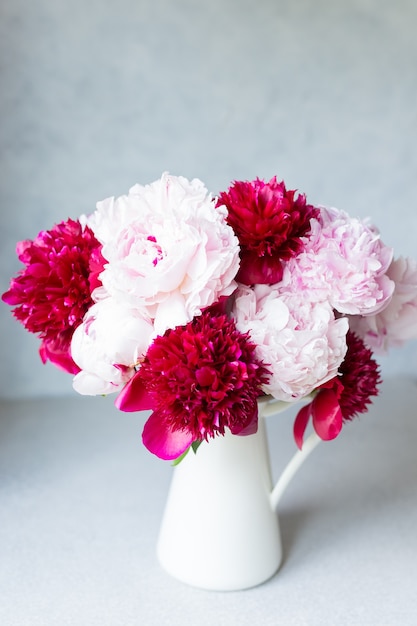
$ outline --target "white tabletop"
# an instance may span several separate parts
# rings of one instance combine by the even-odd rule
[[[347,426],[335,442],[321,443],[295,478],[281,501],[279,512],[285,559],[278,574],[265,584],[247,591],[222,593],[201,591],[177,582],[162,571],[154,555],[157,534],[172,471],[171,465],[152,456],[141,444],[141,432],[146,414],[122,414],[114,408],[112,398],[83,398],[74,393],[71,397],[0,403],[0,625],[5,626],[129,626],[137,625],[278,626],[339,626],[401,626],[417,624],[417,381],[413,380],[387,380],[369,413]],[[275,474],[296,449],[292,437],[292,413],[288,412],[267,420]]]

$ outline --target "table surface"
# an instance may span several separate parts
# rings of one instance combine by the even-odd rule
[[[141,432],[147,413],[125,414],[114,409],[113,398],[62,397],[0,403],[0,625],[5,626],[58,626],[208,625],[212,626],[293,625],[405,626],[417,623],[417,380],[386,380],[369,413],[346,425],[337,440],[320,444],[292,482],[278,507],[285,558],[279,572],[270,580],[256,588],[239,592],[208,592],[190,587],[171,578],[160,567],[154,554],[157,535],[172,472],[171,465],[152,456],[141,444]],[[292,437],[293,409],[267,420],[274,476],[296,450]]]

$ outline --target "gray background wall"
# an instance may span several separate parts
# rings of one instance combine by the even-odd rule
[[[215,194],[225,188],[232,179],[277,176],[306,194],[311,202],[333,205],[359,216],[371,216],[381,229],[386,243],[394,246],[397,254],[417,256],[417,3],[413,0],[209,0],[123,0],[103,2],[96,0],[3,0],[0,7],[1,119],[0,154],[0,290],[7,290],[9,279],[20,267],[14,252],[17,240],[35,237],[40,230],[51,228],[55,222],[93,210],[97,200],[123,193],[135,182],[150,183],[164,171],[202,179]],[[1,358],[0,363],[0,394],[4,397],[71,393],[71,377],[38,360],[38,340],[25,331],[11,316],[9,307],[0,303]],[[417,342],[382,359],[383,374],[417,374]]]

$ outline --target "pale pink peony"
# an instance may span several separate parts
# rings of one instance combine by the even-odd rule
[[[387,307],[376,315],[362,317],[353,315],[350,319],[350,325],[353,331],[363,338],[366,344],[376,352],[383,353],[393,346],[399,346],[408,340],[417,339],[417,261],[401,257],[392,262],[387,272],[387,276],[395,283],[394,293]]]
[[[312,392],[315,388],[335,376],[346,352],[346,336],[348,329],[348,322],[346,318],[335,319],[331,305],[326,302],[311,303],[302,292],[294,294],[281,294],[277,286],[255,285],[252,289],[241,285],[236,294],[233,312],[238,330],[243,333],[249,332],[251,340],[257,345],[256,354],[265,364],[272,373],[269,383],[263,386],[263,390],[280,400],[289,401],[297,400]]]
[[[236,287],[234,279],[239,267],[239,242],[232,229],[226,222],[227,212],[224,206],[216,208],[215,203],[200,180],[196,179],[189,181],[183,177],[175,177],[165,173],[162,178],[147,186],[136,185],[130,189],[129,194],[116,199],[110,198],[97,204],[97,210],[88,219],[88,223],[103,246],[102,253],[107,262],[100,276],[103,286],[92,293],[95,300],[110,296],[154,321],[156,332],[161,335],[166,329],[189,322],[204,309],[222,297],[230,295]]]
[[[94,395],[105,394],[120,391],[135,373],[135,366],[142,359],[150,344],[153,332],[153,326],[150,321],[138,316],[134,310],[127,308],[112,298],[107,298],[93,305],[86,314],[82,323],[76,330],[72,338],[71,349],[73,358],[81,370],[74,378],[73,383],[74,389],[79,393],[85,395]]]
[[[284,270],[282,285],[289,292],[308,291],[308,297],[315,301],[328,300],[338,313],[356,315],[368,315],[376,313],[386,307],[394,291],[394,284],[387,274],[392,258],[393,250],[383,244],[376,229],[364,221],[351,217],[343,211],[321,207],[319,221],[313,219],[310,237],[306,242],[304,251],[295,258],[289,260]]]

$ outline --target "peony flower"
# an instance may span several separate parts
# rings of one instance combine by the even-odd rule
[[[350,326],[365,342],[371,348],[377,353],[385,353],[390,347],[399,346],[408,340],[417,338],[417,261],[400,257],[392,262],[387,271],[387,276],[393,281],[395,286],[392,298],[386,307],[375,315],[363,317],[353,315],[350,319]]]
[[[110,198],[97,204],[97,211],[86,220],[103,246],[102,253],[106,260],[100,279],[103,286],[94,292],[95,301],[110,296],[154,322],[156,332],[161,335],[168,328],[187,323],[220,298],[231,294],[235,288],[234,279],[239,267],[239,243],[232,229],[226,222],[226,208],[216,208],[214,202],[201,181],[172,176],[165,173],[160,180],[145,186],[137,185],[131,188],[128,195],[116,199]]]
[[[282,281],[282,289],[291,292],[309,291],[309,298],[319,301],[326,299],[339,313],[355,315],[368,315],[376,313],[386,307],[394,291],[394,283],[386,274],[392,259],[392,249],[384,245],[374,227],[369,226],[366,222],[352,217],[342,211],[321,207],[318,220],[312,220],[311,236],[305,242],[305,246],[298,256],[289,260],[284,270]]]
[[[152,323],[138,315],[136,311],[127,308],[112,298],[107,298],[93,305],[88,311],[81,325],[77,327],[72,338],[71,351],[74,360],[81,371],[74,377],[73,386],[78,393],[85,395],[93,395],[106,394],[120,391],[135,373],[135,368],[146,352],[150,343],[154,331]]]
[[[295,195],[295,191],[286,189],[284,182],[278,182],[275,176],[267,184],[258,178],[251,182],[236,181],[227,191],[219,194],[218,207],[225,205],[228,210],[227,220],[237,234],[242,249],[240,270],[237,278],[241,282],[248,285],[257,283],[270,284],[278,282],[282,275],[282,262],[296,256],[304,247],[303,237],[310,232],[310,220],[318,214],[318,210],[307,204],[304,194]]]
[[[367,348],[362,340],[354,333],[349,331],[347,337],[347,353],[339,369],[340,378],[343,388],[340,395],[339,402],[344,422],[345,421],[351,420],[356,416],[368,410],[368,405],[372,402],[371,398],[378,395],[378,386],[381,382],[380,374],[378,365],[374,358],[371,350]]]
[[[74,374],[78,369],[71,356],[70,345],[73,332],[81,322],[85,313],[92,303],[90,281],[90,257],[94,255],[98,256],[100,245],[89,227],[82,227],[79,221],[69,220],[55,226],[50,231],[41,231],[35,239],[20,242],[17,246],[17,254],[19,259],[26,267],[11,281],[9,290],[2,297],[3,301],[15,307],[13,313],[29,332],[37,334],[41,338],[40,355],[43,362],[49,360],[62,369]],[[96,275],[94,284],[100,284]]]
[[[321,386],[313,400],[299,411],[294,422],[294,435],[298,448],[302,448],[304,435],[308,422],[311,418],[315,432],[324,440],[332,440],[341,432],[343,422],[352,420],[356,416],[367,411],[372,397],[378,395],[378,386],[381,381],[378,365],[373,358],[371,350],[366,348],[363,341],[350,330],[347,334],[347,350],[345,358],[340,367],[338,376]]]
[[[268,383],[263,386],[264,392],[284,401],[295,401],[310,393],[318,386],[335,376],[346,352],[346,335],[348,328],[348,320],[343,318],[336,319],[330,304],[326,302],[310,302],[303,292],[292,294],[280,293],[279,286],[254,285],[253,289],[243,286],[237,290],[233,310],[237,328],[242,332],[249,332],[252,340],[256,345],[256,353],[258,358],[267,363],[271,373]]]
[[[257,398],[261,393],[261,385],[267,381],[268,370],[255,355],[255,347],[247,335],[238,331],[233,320],[228,319],[226,315],[215,315],[209,310],[186,325],[167,330],[163,336],[156,337],[137,373],[129,385],[134,395],[137,381],[139,390],[139,407],[144,407],[141,386],[145,388],[154,410],[144,427],[143,436],[144,445],[152,452],[163,459],[175,459],[186,451],[192,443],[223,435],[226,429],[237,435],[250,434],[257,431]],[[135,410],[134,404],[126,393],[127,410]],[[125,406],[123,401],[117,405],[124,411]]]

